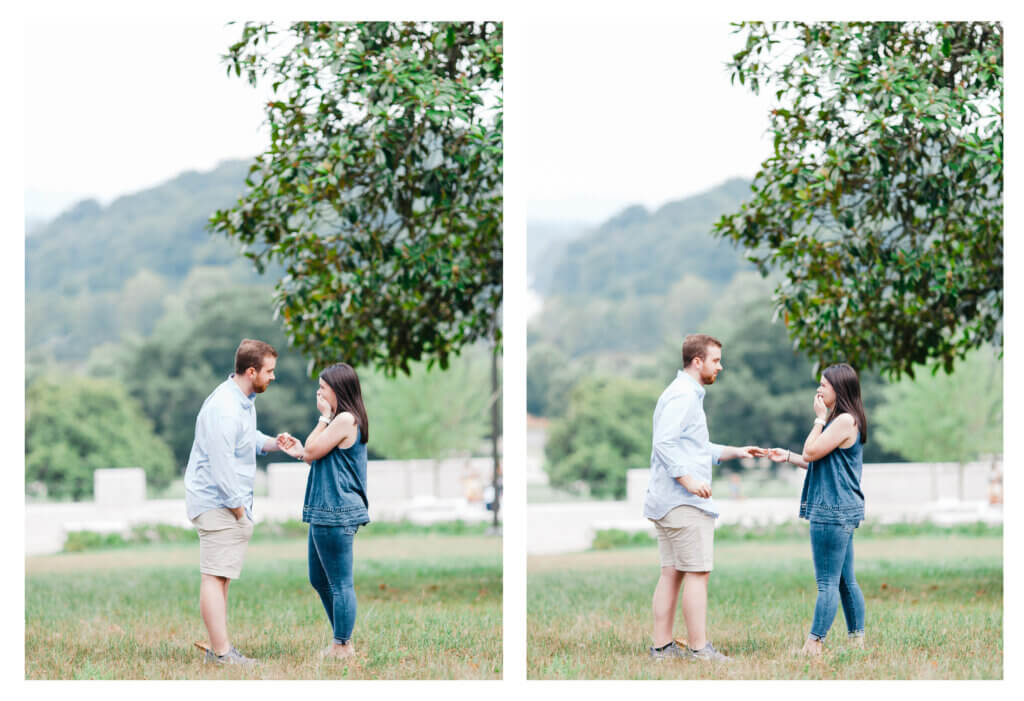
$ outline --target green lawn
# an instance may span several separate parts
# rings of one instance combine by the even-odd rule
[[[255,670],[205,665],[193,642],[207,639],[198,609],[198,544],[159,545],[26,558],[26,678],[31,679],[215,679],[246,678],[287,679],[374,678],[401,679],[497,679],[502,673],[502,580],[500,539],[483,536],[403,535],[355,538],[355,584],[359,609],[353,639],[357,654],[354,664],[321,660],[318,654],[332,635],[320,601],[307,580],[305,539],[251,543],[241,578],[230,586],[229,629],[233,645],[262,662]]]
[[[533,679],[918,679],[998,679],[1003,677],[1002,572],[1002,541],[1001,537],[915,536],[855,539],[858,580],[866,597],[868,646],[862,651],[847,646],[844,617],[840,609],[826,642],[826,654],[820,662],[809,662],[792,654],[802,644],[810,625],[816,594],[809,543],[750,541],[716,543],[716,562],[710,585],[708,628],[711,641],[735,660],[729,664],[710,664],[680,660],[652,661],[648,656],[652,624],[651,599],[659,571],[657,547],[650,547],[528,558],[528,678]],[[681,612],[677,612],[675,636],[686,637]]]

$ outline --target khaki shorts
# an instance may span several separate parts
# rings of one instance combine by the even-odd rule
[[[682,505],[674,508],[659,520],[652,520],[656,528],[662,567],[672,567],[681,572],[710,572],[713,568],[713,539],[715,524],[714,517],[695,507],[687,505]]]
[[[236,519],[233,513],[227,508],[219,508],[204,512],[192,520],[198,532],[200,544],[200,573],[235,579],[239,578],[247,546],[252,535],[254,526],[253,522],[246,516]]]

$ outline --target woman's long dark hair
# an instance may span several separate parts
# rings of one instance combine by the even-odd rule
[[[841,413],[848,413],[855,419],[861,435],[861,443],[866,445],[868,438],[867,421],[861,395],[861,391],[857,373],[849,364],[841,363],[826,368],[823,372],[824,376],[832,386],[836,395],[836,399],[831,416],[837,416]]]
[[[348,364],[340,362],[328,367],[321,372],[319,376],[333,391],[336,397],[337,405],[335,416],[343,411],[347,411],[353,414],[360,429],[362,443],[367,443],[369,434],[368,418],[362,397],[360,385],[356,371]]]

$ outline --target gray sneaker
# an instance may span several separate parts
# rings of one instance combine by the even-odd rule
[[[234,646],[231,646],[228,652],[223,655],[216,655],[212,649],[207,649],[205,654],[204,663],[230,664],[249,666],[255,664],[257,660],[243,656]]]
[[[709,640],[701,650],[694,650],[688,647],[687,650],[693,659],[727,662],[732,659],[716,650]]]
[[[663,649],[659,650],[653,647],[649,649],[651,659],[659,660],[671,658],[693,658],[692,652],[685,648],[681,647],[672,641]]]

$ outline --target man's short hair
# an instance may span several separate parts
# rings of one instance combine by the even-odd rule
[[[235,373],[242,376],[249,367],[255,368],[258,372],[263,368],[264,360],[267,356],[279,357],[277,351],[269,344],[262,341],[250,339],[243,339],[237,349],[235,356]]]
[[[707,350],[710,344],[722,349],[723,344],[718,340],[710,336],[703,334],[692,334],[685,337],[682,347],[682,358],[683,368],[688,367],[695,358],[699,358],[703,361],[706,360]]]

